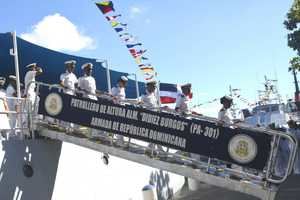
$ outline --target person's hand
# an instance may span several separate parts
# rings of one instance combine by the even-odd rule
[[[236,123],[241,123],[243,121],[240,119],[234,119],[233,122]]]
[[[192,114],[195,115],[199,116],[203,116],[203,115],[194,111],[192,111]]]
[[[43,71],[41,67],[37,67],[36,70],[37,72],[42,73]]]
[[[225,122],[220,120],[216,122],[216,125],[219,126],[224,126]]]

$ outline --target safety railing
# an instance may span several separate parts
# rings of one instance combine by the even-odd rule
[[[271,149],[269,153],[269,158],[264,170],[259,172],[255,170],[249,170],[244,167],[239,167],[235,169],[226,167],[223,161],[220,161],[214,158],[210,158],[200,155],[200,159],[192,158],[188,152],[177,151],[166,147],[160,148],[155,148],[155,145],[149,145],[149,143],[129,138],[127,140],[123,141],[116,139],[113,133],[105,134],[99,134],[99,138],[113,145],[130,146],[134,146],[139,149],[143,149],[149,152],[152,156],[155,154],[166,156],[171,156],[183,162],[183,164],[190,165],[209,172],[213,169],[226,172],[228,174],[234,174],[242,179],[244,178],[258,180],[266,184],[271,183],[279,184],[285,181],[292,171],[298,145],[297,139],[291,134],[264,128],[256,128],[244,123],[226,125],[225,123],[223,126],[229,126],[233,129],[237,127],[248,129],[272,136]],[[288,141],[290,148],[291,146],[290,152],[287,152],[288,158],[288,162],[283,176],[279,176],[275,174],[275,169],[278,158],[279,141],[283,139]],[[31,124],[41,123],[45,125],[48,121],[42,120],[37,114],[38,104],[38,94],[37,96],[35,101],[34,108],[30,114]],[[194,118],[218,124],[220,123],[217,119],[209,117],[190,114],[183,115],[188,118]],[[40,86],[45,86],[50,89],[55,88],[60,92],[63,92],[63,88],[58,85],[52,85],[39,82],[36,82],[37,90],[37,94]],[[136,106],[144,106],[136,100],[126,100],[121,102],[124,104],[128,104]],[[180,115],[176,112],[170,109],[160,108],[153,111],[171,113],[175,115]],[[104,98],[114,101],[113,97],[106,93],[95,95],[99,98]],[[54,123],[59,127],[64,128],[62,124],[58,121]],[[76,94],[84,94],[84,91],[75,90]]]
[[[12,135],[18,135],[20,136],[29,135],[30,128],[29,124],[31,120],[29,118],[31,114],[30,114],[26,98],[9,97],[5,97],[5,98],[4,100],[3,98],[1,103],[3,103],[7,104],[8,108],[8,110],[4,110],[0,111],[0,115],[2,115],[1,122],[0,125],[0,131],[7,134],[7,138],[9,138],[11,134]]]

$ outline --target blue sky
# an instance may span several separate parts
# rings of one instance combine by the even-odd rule
[[[241,95],[254,101],[257,89],[262,89],[262,82],[265,75],[275,78],[276,74],[279,81],[279,90],[283,96],[292,95],[294,90],[291,74],[287,71],[289,59],[296,54],[287,47],[286,31],[283,25],[286,13],[292,4],[292,0],[279,1],[269,0],[262,1],[258,0],[247,1],[239,0],[187,0],[183,1],[175,0],[113,0],[117,14],[122,14],[121,21],[128,24],[128,31],[138,37],[148,51],[147,55],[159,74],[159,79],[163,82],[179,83],[192,82],[196,102],[203,102],[227,94],[229,85],[242,89]],[[90,39],[86,47],[78,51],[62,50],[66,52],[87,57],[106,58],[113,69],[123,71],[136,72],[138,68],[124,45],[92,1],[48,0],[41,1],[35,0],[20,1],[12,0],[2,3],[0,15],[1,19],[0,32],[7,32],[15,29],[19,35],[32,33],[36,24],[42,21],[44,17],[53,15],[57,13],[68,20],[77,27],[80,33]]]

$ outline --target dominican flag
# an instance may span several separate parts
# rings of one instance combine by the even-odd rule
[[[160,83],[160,98],[161,104],[175,103],[177,97],[180,92],[180,89],[178,89],[178,85],[174,84],[164,83]]]

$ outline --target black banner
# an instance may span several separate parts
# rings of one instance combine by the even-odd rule
[[[100,130],[114,133],[148,142],[154,143],[188,152],[207,156],[255,169],[261,170],[265,167],[269,154],[271,137],[261,132],[254,131],[247,129],[225,127],[212,122],[196,119],[189,119],[169,113],[163,112],[155,112],[143,108],[130,105],[118,105],[106,99],[100,99],[97,101],[61,93],[55,90],[42,87],[40,93],[39,114],[78,124]]]

